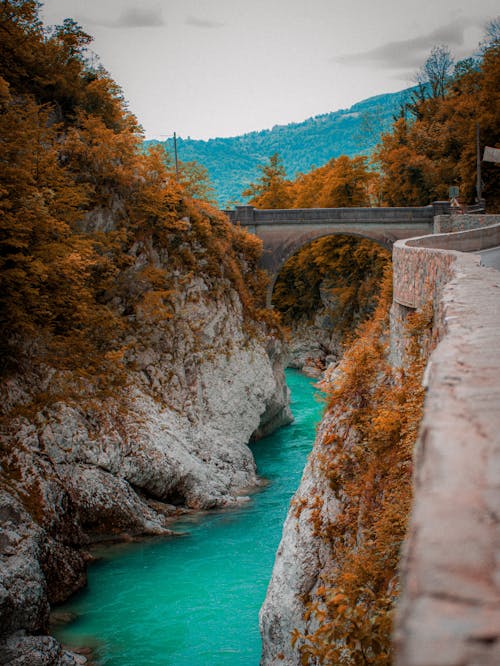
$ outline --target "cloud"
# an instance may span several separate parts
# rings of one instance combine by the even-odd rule
[[[427,34],[406,40],[392,41],[373,49],[363,52],[340,55],[331,60],[340,64],[356,66],[369,64],[389,69],[401,69],[419,67],[424,62],[433,46],[444,43],[451,47],[461,47],[464,43],[464,30],[471,25],[477,25],[476,21],[469,19],[459,18],[449,24],[442,26]]]
[[[103,19],[88,21],[97,25],[112,28],[131,28],[160,27],[165,25],[161,8],[148,8],[136,7],[123,10],[119,17],[113,20]]]
[[[213,29],[223,27],[224,23],[208,20],[198,18],[191,15],[186,18],[185,23],[193,27],[208,29]]]

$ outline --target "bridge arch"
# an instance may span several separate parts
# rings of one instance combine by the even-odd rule
[[[391,252],[394,241],[392,238],[369,232],[364,233],[357,231],[350,231],[346,228],[341,230],[332,230],[320,229],[304,233],[291,238],[275,252],[265,249],[261,261],[261,265],[268,272],[270,279],[267,289],[266,300],[267,307],[272,307],[272,299],[275,285],[280,273],[287,261],[318,239],[339,236],[348,236],[362,239],[366,239],[376,243]],[[270,254],[266,256],[266,251]]]

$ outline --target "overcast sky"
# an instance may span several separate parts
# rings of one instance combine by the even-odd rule
[[[413,83],[412,77],[435,44],[447,44],[457,59],[470,55],[476,48],[486,22],[498,15],[498,0],[45,0],[42,15],[47,24],[59,24],[67,17],[75,18],[95,39],[92,47],[102,63],[122,87],[131,110],[138,118],[149,138],[163,138],[175,132],[182,137],[203,138],[230,136],[283,124],[346,107],[372,95],[400,90]]]

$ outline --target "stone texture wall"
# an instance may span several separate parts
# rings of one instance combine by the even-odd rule
[[[404,323],[407,313],[431,305],[434,312],[432,339],[434,346],[443,336],[446,330],[443,326],[442,295],[444,288],[455,275],[457,268],[455,264],[458,258],[463,257],[463,252],[476,252],[489,247],[500,245],[500,223],[489,227],[459,232],[438,234],[397,242],[393,248],[394,302],[391,313],[391,361],[397,366],[403,362],[405,344]],[[493,218],[498,216],[478,216],[467,217]]]
[[[434,219],[434,233],[437,234],[470,230],[493,225],[500,223],[500,215],[465,214],[453,214],[449,215],[437,215]]]
[[[430,298],[438,299],[439,307],[435,316],[435,328],[440,340],[429,360],[426,376],[427,392],[423,420],[417,445],[414,478],[415,498],[402,566],[402,594],[397,611],[395,636],[398,666],[494,666],[500,662],[500,471],[500,272],[480,266],[478,256],[460,254],[452,249],[476,243],[493,243],[500,230],[499,224],[480,239],[477,232],[430,237],[399,243],[395,248],[395,272],[396,298],[418,308]],[[432,250],[421,246],[431,244]]]
[[[454,273],[452,267],[460,252],[476,252],[482,249],[500,244],[500,222],[490,227],[450,234],[446,233],[412,239],[395,243],[393,250],[394,292],[394,300],[398,303],[407,307],[416,308],[421,307],[431,300],[439,298],[444,286],[451,278]],[[467,216],[471,217],[481,217],[500,218],[500,216]]]
[[[424,248],[412,247],[408,244],[402,243],[397,243],[393,250],[394,290],[394,300],[401,305],[411,308],[420,308],[428,302],[435,299],[452,275],[452,266],[456,259],[455,254]]]

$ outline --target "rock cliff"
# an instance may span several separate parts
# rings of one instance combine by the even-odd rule
[[[215,299],[202,279],[194,278],[177,293],[174,316],[147,331],[130,352],[129,366],[133,368],[126,386],[97,400],[92,394],[78,401],[53,399],[41,409],[23,413],[23,408],[34,388],[50,392],[61,378],[46,367],[11,379],[3,398],[11,413],[17,406],[18,416],[4,425],[2,436],[0,515],[3,528],[1,532],[0,623],[4,640],[0,649],[0,663],[51,664],[72,664],[82,657],[66,654],[51,638],[30,636],[48,631],[49,604],[60,602],[84,583],[87,558],[83,548],[94,540],[112,536],[169,534],[169,519],[184,509],[207,509],[243,501],[246,490],[258,484],[253,457],[247,445],[252,436],[259,437],[291,420],[284,374],[284,354],[280,341],[260,333],[250,335],[244,330],[242,308],[237,293],[229,289]]]
[[[314,594],[320,584],[319,573],[324,570],[330,560],[330,552],[324,541],[315,530],[313,517],[321,522],[331,521],[338,511],[337,503],[329,488],[328,482],[319,467],[317,456],[312,455],[306,465],[300,485],[293,498],[283,529],[283,535],[277,553],[272,576],[264,604],[259,616],[263,647],[261,663],[267,666],[301,666],[301,656],[299,650],[300,640],[292,646],[291,633],[294,629],[303,634],[314,627],[314,619],[304,617],[305,608],[304,601]],[[332,426],[332,417],[327,416],[323,420],[318,431],[318,441]]]
[[[338,308],[338,300],[331,291],[331,281],[323,281],[319,287],[320,304],[312,319],[304,316],[291,322],[289,334],[289,358],[288,365],[312,374],[320,375],[325,366],[337,360],[342,355],[342,336],[335,328],[335,315]]]
[[[399,548],[404,535],[411,494],[411,452],[421,411],[423,391],[420,380],[424,362],[420,352],[422,338],[428,335],[428,320],[423,318],[416,319],[408,330],[409,346],[405,373],[396,372],[387,361],[389,321],[388,311],[391,300],[390,282],[386,277],[373,318],[364,323],[339,364],[330,364],[322,381],[328,396],[328,406],[298,490],[293,498],[276,558],[272,577],[260,616],[260,624],[263,643],[262,666],[332,663],[360,663],[361,653],[387,664],[390,657],[390,615],[397,587],[397,567]]]

